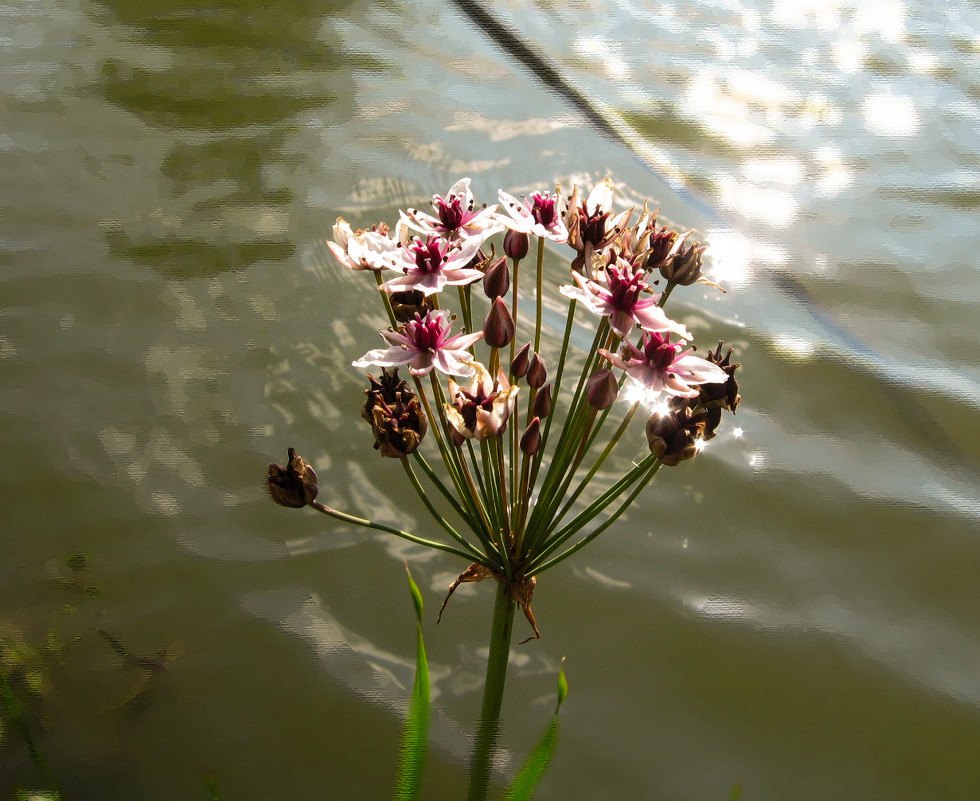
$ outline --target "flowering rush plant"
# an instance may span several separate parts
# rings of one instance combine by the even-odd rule
[[[497,205],[477,205],[466,177],[432,200],[432,214],[415,208],[401,211],[393,229],[383,223],[358,231],[338,218],[329,249],[343,267],[373,275],[391,327],[379,333],[385,344],[353,360],[353,367],[370,371],[362,413],[381,457],[399,459],[409,481],[445,537],[434,540],[342,512],[320,503],[315,470],[290,448],[287,465],[269,465],[268,487],[273,499],[284,506],[311,507],[333,518],[382,531],[458,556],[468,564],[449,589],[446,602],[460,583],[493,579],[497,588],[481,722],[491,737],[498,721],[515,610],[524,612],[533,639],[541,636],[531,606],[537,579],[610,528],[663,466],[675,466],[694,457],[718,429],[723,408],[734,412],[740,400],[730,348],[698,353],[689,330],[664,310],[675,287],[711,283],[701,275],[704,248],[687,233],[657,225],[657,209],[614,211],[614,185],[605,178],[588,193],[536,192],[520,199],[500,190]],[[624,441],[633,449],[642,423],[649,452],[614,482],[578,501],[614,449]],[[573,257],[565,283],[556,287],[544,284],[545,242],[570,246]],[[545,295],[565,310],[564,334],[542,337],[542,315]],[[577,354],[569,344],[576,324],[594,335],[588,352]],[[536,268],[521,272],[534,240]]]

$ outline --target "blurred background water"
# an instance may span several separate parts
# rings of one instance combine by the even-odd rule
[[[504,713],[510,775],[547,723],[562,655],[572,686],[557,756],[540,799],[722,799],[739,783],[746,799],[973,799],[980,796],[980,349],[976,329],[979,186],[980,10],[974,2],[681,0],[674,3],[497,0],[487,5],[604,112],[631,147],[608,139],[451,4],[293,0],[0,0],[0,342],[3,534],[0,538],[0,620],[6,637],[64,642],[37,710],[40,742],[68,799],[203,799],[210,774],[226,799],[388,797],[415,645],[402,563],[407,559],[433,613],[460,562],[268,503],[262,484],[266,464],[294,445],[316,465],[329,504],[407,528],[425,528],[424,511],[402,484],[399,466],[379,459],[358,416],[363,379],[349,362],[378,344],[383,319],[369,281],[334,267],[322,245],[337,214],[367,226],[470,175],[478,199],[613,176],[627,204],[650,197],[678,227],[699,229],[712,246],[711,275],[730,291],[677,294],[674,309],[706,346],[721,338],[738,349],[744,399],[736,417],[696,461],[664,472],[617,527],[540,581],[534,607],[544,637],[515,652]],[[461,588],[441,625],[425,624],[438,711],[426,798],[460,798],[478,701],[492,593],[486,585]],[[0,755],[0,793],[38,783],[9,725]],[[111,644],[170,668],[151,674],[130,665]],[[80,579],[60,562],[76,552],[87,557]]]

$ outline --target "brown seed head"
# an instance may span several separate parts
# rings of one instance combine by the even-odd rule
[[[292,508],[301,508],[313,502],[318,495],[318,479],[316,473],[293,448],[289,448],[287,465],[285,467],[277,463],[270,464],[268,468],[267,486],[271,497],[277,504]]]

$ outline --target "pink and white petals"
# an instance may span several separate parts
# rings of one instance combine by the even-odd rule
[[[378,271],[388,269],[388,264],[384,256],[398,249],[399,243],[376,230],[360,231],[355,232],[346,220],[338,218],[333,228],[334,241],[327,242],[327,246],[336,259],[346,268],[359,271],[364,270]]]
[[[380,288],[389,293],[417,290],[426,295],[436,294],[447,286],[461,286],[482,280],[483,272],[468,266],[479,251],[482,241],[478,239],[460,240],[452,244],[430,234],[424,242],[418,236],[402,247],[384,256],[389,268],[402,275],[383,284]]]
[[[481,243],[504,228],[496,219],[496,205],[477,209],[470,187],[470,178],[462,178],[452,185],[445,198],[439,195],[433,195],[432,204],[436,217],[416,209],[399,212],[402,223],[412,230],[425,235],[435,235],[450,239],[478,239]]]
[[[571,273],[577,286],[567,285],[560,287],[560,292],[567,297],[579,300],[594,314],[608,317],[611,329],[622,339],[628,337],[634,325],[651,332],[672,332],[687,340],[692,337],[685,326],[669,318],[658,304],[659,296],[652,294],[646,281],[644,272],[620,261],[618,265],[609,266],[600,277],[592,280],[576,272]]]
[[[618,355],[604,349],[599,349],[599,354],[619,368],[650,392],[665,392],[672,396],[693,398],[699,396],[698,385],[706,383],[718,383],[727,381],[728,375],[719,366],[692,354],[692,350],[682,351],[682,345],[669,342],[669,334],[663,338],[657,333],[643,332],[639,348],[626,342]]]
[[[500,223],[512,230],[549,239],[556,242],[565,243],[568,238],[568,231],[560,209],[560,197],[556,194],[551,195],[535,192],[528,198],[520,200],[500,189],[497,196],[507,216],[498,213],[497,217]]]
[[[474,375],[475,371],[472,365],[473,355],[467,350],[483,336],[482,332],[449,336],[451,325],[448,314],[443,311],[433,311],[423,317],[419,314],[396,331],[387,330],[379,333],[390,344],[390,348],[372,350],[353,363],[353,367],[362,368],[370,366],[393,367],[408,365],[413,376],[425,376],[435,369],[445,374],[468,377]]]

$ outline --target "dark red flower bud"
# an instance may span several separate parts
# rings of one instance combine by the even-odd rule
[[[510,277],[506,259],[503,257],[488,266],[484,275],[483,282],[484,291],[488,298],[492,300],[506,295],[510,288]]]
[[[517,378],[523,378],[526,374],[528,369],[531,353],[531,343],[528,342],[518,350],[511,364],[511,374]]]
[[[550,415],[553,404],[552,397],[552,384],[548,383],[538,390],[535,394],[531,406],[531,414],[545,420]]]
[[[529,386],[536,388],[543,386],[547,379],[547,368],[542,358],[536,353],[531,355],[528,365],[526,376],[526,380]]]
[[[301,508],[313,502],[318,495],[318,479],[316,473],[293,448],[288,448],[288,461],[285,467],[277,463],[269,464],[268,471],[267,486],[271,497],[277,504],[292,508]]]
[[[535,416],[528,425],[520,440],[520,447],[522,452],[527,455],[532,456],[536,454],[540,448],[541,444],[540,418]]]
[[[508,307],[501,297],[497,297],[493,302],[491,309],[485,321],[484,328],[484,341],[492,347],[502,348],[508,345],[514,337],[515,329],[515,324]]]
[[[528,234],[508,229],[504,237],[504,252],[510,259],[519,260],[525,258],[529,250],[529,239]]]
[[[598,371],[591,376],[587,383],[587,398],[590,406],[600,411],[610,408],[618,396],[618,383],[612,371],[607,369]]]

